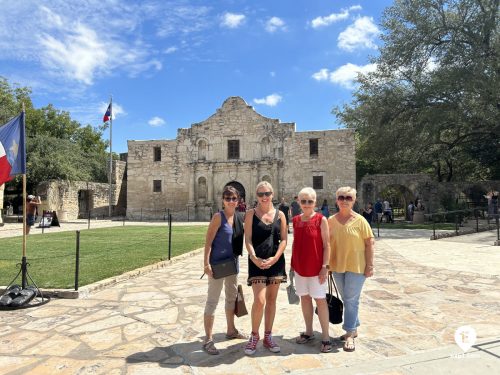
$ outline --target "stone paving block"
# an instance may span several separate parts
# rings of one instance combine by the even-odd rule
[[[10,355],[6,356],[0,355],[0,369],[3,374],[6,374],[23,368],[34,364],[41,361],[39,358],[35,358],[15,356]]]
[[[45,356],[43,357],[52,356],[67,356],[81,344],[79,340],[76,340],[66,336],[58,334],[50,336],[50,340],[43,340],[30,348],[23,351],[22,354],[24,355]]]
[[[76,374],[109,375],[120,375],[123,364],[121,361],[117,360],[96,359],[88,360],[82,360],[60,357],[54,357],[46,360],[46,361],[30,370],[25,373],[27,375],[72,375]]]

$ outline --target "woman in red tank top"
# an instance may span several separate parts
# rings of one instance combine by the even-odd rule
[[[313,306],[312,299],[314,299],[318,308],[318,314],[322,331],[321,352],[330,352],[333,347],[329,335],[329,314],[326,299],[326,292],[325,288],[328,270],[329,256],[330,249],[328,223],[326,218],[320,212],[315,212],[316,192],[308,187],[301,190],[299,194],[299,203],[303,213],[293,217],[293,232],[294,238],[292,248],[292,258],[291,265],[296,275],[296,293],[301,297],[301,306],[306,328],[295,341],[299,344],[304,344],[314,339],[313,330]]]

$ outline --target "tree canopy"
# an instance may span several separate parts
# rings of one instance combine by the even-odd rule
[[[107,156],[106,149],[109,143],[101,138],[106,127],[102,126],[96,128],[90,125],[83,126],[78,122],[72,119],[69,112],[58,110],[51,104],[38,109],[34,108],[30,97],[31,89],[24,87],[14,87],[4,78],[0,77],[0,126],[20,113],[24,103],[26,114],[27,184],[28,191],[32,192],[39,182],[51,179],[74,180],[87,180],[101,182],[107,182]],[[6,184],[19,184],[21,179],[17,178]]]
[[[385,10],[382,20],[383,33],[381,37],[384,43],[378,56],[371,60],[377,67],[376,71],[359,77],[359,86],[354,93],[354,100],[348,105],[334,108],[334,113],[348,127],[356,130],[357,144],[358,173],[432,173],[438,181],[500,179],[500,140],[499,57],[500,45],[498,21],[499,0],[395,0],[394,5]]]

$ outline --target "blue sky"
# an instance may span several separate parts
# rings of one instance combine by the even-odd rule
[[[204,120],[215,112],[228,96],[240,96],[260,114],[286,122],[295,122],[298,131],[332,129],[340,127],[331,111],[334,106],[350,102],[356,73],[374,69],[369,56],[376,56],[380,42],[380,18],[385,7],[393,2],[386,0],[349,1],[303,0],[223,0],[217,1],[173,0],[150,0],[140,1],[106,0],[69,1],[65,0],[0,0],[0,75],[17,84],[32,87],[34,105],[40,107],[51,103],[59,109],[69,111],[72,117],[84,124],[100,125],[111,94],[114,103],[113,152],[127,152],[127,140],[174,139],[179,129]]]

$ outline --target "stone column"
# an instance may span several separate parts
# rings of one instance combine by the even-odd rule
[[[189,191],[188,200],[188,204],[192,206],[194,206],[195,200],[194,201],[195,185],[195,166],[190,164],[189,169],[189,180],[188,193]]]
[[[272,175],[273,173],[272,179],[273,183],[272,181],[273,188],[275,192],[275,196],[274,194],[276,200],[280,201],[281,197],[281,193],[279,180],[278,175],[278,168],[277,161],[273,161],[272,170]]]
[[[214,201],[213,194],[213,168],[212,164],[209,164],[208,168],[207,179],[207,205],[212,206]]]

